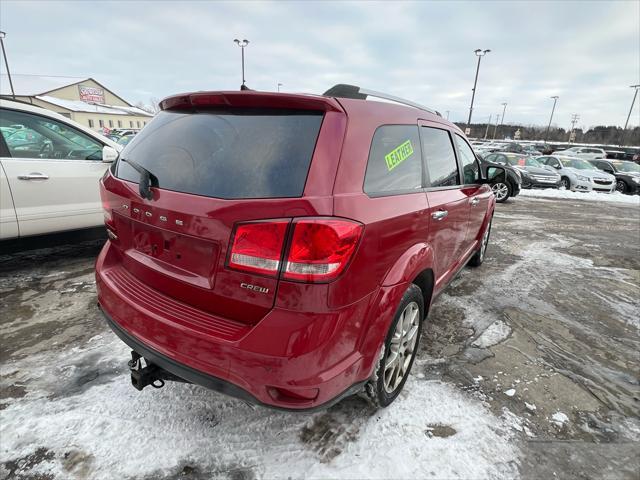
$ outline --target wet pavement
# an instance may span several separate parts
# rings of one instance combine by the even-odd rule
[[[347,399],[326,412],[307,416],[293,416],[243,404],[200,388],[176,384],[139,394],[127,386],[126,347],[107,329],[96,307],[93,263],[102,242],[96,241],[0,256],[0,427],[0,478],[110,478],[103,466],[111,462],[135,465],[135,459],[122,457],[127,442],[164,435],[161,447],[187,453],[167,470],[158,452],[158,471],[146,464],[138,473],[119,474],[113,478],[273,478],[277,461],[291,451],[310,463],[298,462],[289,473],[295,478],[297,470],[338,478],[348,474],[358,462],[372,461],[356,448],[366,434],[378,439],[374,425],[383,426],[380,435],[410,417],[416,406],[425,411],[422,432],[412,445],[416,465],[434,465],[434,470],[405,470],[431,478],[487,478],[638,479],[640,470],[640,208],[632,206],[582,201],[518,198],[497,207],[490,245],[484,265],[477,269],[466,268],[434,304],[422,336],[419,355],[402,397],[382,413],[373,411],[362,398]],[[221,456],[215,460],[200,451],[210,430],[235,448],[218,447]],[[458,421],[438,412],[446,408],[441,395],[450,395],[461,409]],[[174,416],[160,431],[145,423]],[[412,439],[408,421],[395,442]],[[446,469],[460,458],[468,454],[469,466]],[[479,442],[496,444],[496,451],[487,450],[491,445],[472,445],[474,434]],[[134,436],[134,430],[153,431],[153,435]],[[473,461],[486,468],[473,470]],[[118,397],[130,405],[116,405]],[[458,455],[447,458],[447,448]]]

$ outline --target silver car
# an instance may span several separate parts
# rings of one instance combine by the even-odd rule
[[[599,170],[589,162],[580,158],[556,155],[545,156],[537,157],[537,161],[542,164],[549,170],[557,172],[561,176],[560,187],[568,190],[577,191],[597,191],[609,193],[615,191],[616,183],[615,176]]]

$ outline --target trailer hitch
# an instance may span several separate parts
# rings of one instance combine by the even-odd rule
[[[143,357],[135,351],[131,351],[131,360],[127,363],[130,369],[132,385],[139,391],[143,390],[146,386],[150,385],[154,388],[160,389],[165,385],[165,381],[187,382],[183,379],[178,377],[145,359],[146,366],[142,367],[142,361]]]

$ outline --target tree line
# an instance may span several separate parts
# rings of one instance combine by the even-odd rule
[[[623,139],[623,129],[618,126],[602,126],[593,126],[585,131],[579,127],[575,129],[575,143],[620,145],[622,141],[625,146],[640,146],[640,127],[627,128]],[[487,139],[496,139],[515,138],[515,132],[520,129],[520,140],[545,140],[546,126],[526,125],[515,125],[511,124],[501,125],[496,128],[494,124],[487,127],[486,123],[471,124],[471,133],[467,136],[475,138],[485,138],[485,132]],[[569,142],[570,131],[560,127],[553,126],[549,129],[548,142]],[[466,127],[466,122],[455,122],[464,131]]]

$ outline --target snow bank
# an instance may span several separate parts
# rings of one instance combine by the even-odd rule
[[[311,414],[284,413],[249,405],[196,386],[169,383],[161,391],[149,388],[139,393],[130,386],[125,363],[129,350],[109,332],[92,339],[85,348],[31,356],[21,360],[20,365],[6,364],[1,367],[3,377],[26,386],[27,396],[12,400],[0,414],[0,462],[23,458],[41,448],[49,450],[52,455],[25,473],[64,479],[78,476],[95,479],[179,477],[185,466],[204,478],[380,478],[513,478],[517,476],[518,451],[513,439],[514,431],[504,419],[496,417],[484,404],[446,383],[425,380],[417,364],[400,398],[389,408],[376,411],[360,398],[348,399],[327,411]],[[446,436],[433,433],[445,430]]]
[[[569,190],[549,189],[521,189],[519,196],[524,197],[546,198],[555,199],[559,198],[561,199],[582,200],[602,202],[612,202],[636,205],[640,205],[640,195],[627,195],[616,192],[610,194],[597,192],[574,192]]]

